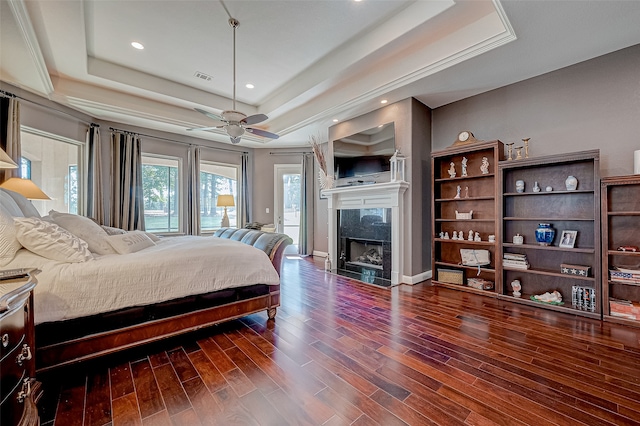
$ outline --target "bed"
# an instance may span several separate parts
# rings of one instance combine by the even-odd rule
[[[36,326],[36,369],[43,371],[127,349],[261,311],[267,311],[269,319],[273,319],[280,301],[279,275],[284,249],[292,240],[285,235],[254,230],[225,228],[218,230],[214,236],[187,236],[158,238],[141,231],[126,232],[107,227],[100,227],[86,218],[54,212],[43,219],[28,201],[17,194],[0,189],[0,269],[28,268],[37,269],[33,274],[38,283],[34,291],[34,318]],[[105,232],[98,232],[96,226]]]

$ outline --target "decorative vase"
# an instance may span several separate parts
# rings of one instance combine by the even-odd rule
[[[535,231],[536,240],[539,244],[544,246],[548,246],[552,244],[555,236],[555,229],[551,228],[551,224],[545,223],[540,223]]]
[[[516,180],[515,184],[516,186],[516,192],[521,193],[523,193],[525,189],[525,182],[522,180]]]
[[[568,191],[572,191],[577,189],[578,183],[578,179],[571,175],[569,176],[568,176],[565,182],[566,188]]]
[[[533,192],[540,192],[541,190],[541,188],[539,186],[537,181],[535,181],[534,184],[533,188]]]

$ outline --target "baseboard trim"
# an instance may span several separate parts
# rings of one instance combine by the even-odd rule
[[[314,250],[312,254],[315,257],[321,257],[325,258],[329,255],[328,254],[327,252],[318,251]]]
[[[432,278],[432,270],[429,270],[413,276],[409,276],[403,275],[402,278],[402,283],[412,285],[419,283]]]

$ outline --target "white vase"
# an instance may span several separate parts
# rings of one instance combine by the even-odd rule
[[[572,191],[577,189],[578,183],[578,179],[571,175],[569,176],[568,176],[565,182],[566,188],[568,191]]]

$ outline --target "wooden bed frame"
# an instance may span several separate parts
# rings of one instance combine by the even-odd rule
[[[128,325],[97,331],[84,330],[81,336],[69,336],[68,330],[73,328],[68,321],[40,324],[36,326],[35,334],[36,344],[36,372],[41,372],[102,356],[182,334],[265,310],[270,320],[275,318],[277,308],[280,304],[280,286],[258,284],[253,286],[218,291],[206,295],[190,297],[167,303],[139,308],[145,311],[143,318],[131,319],[130,310],[124,310],[118,318]],[[216,232],[215,237],[233,239],[256,247],[267,252],[279,276],[286,246],[293,242],[284,234],[268,233],[255,230],[224,228]],[[91,317],[94,323],[104,326],[105,322],[113,319],[113,313]],[[197,298],[197,310],[192,310],[188,307]],[[162,315],[156,319],[155,307],[162,310]],[[41,346],[39,340],[44,341]]]

